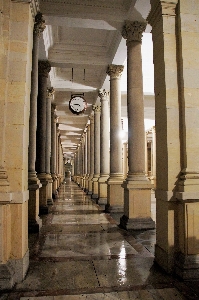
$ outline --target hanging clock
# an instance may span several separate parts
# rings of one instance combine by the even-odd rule
[[[82,113],[86,110],[87,106],[86,100],[85,100],[83,96],[75,95],[73,96],[72,96],[69,102],[69,108],[73,114],[77,114],[78,115]]]

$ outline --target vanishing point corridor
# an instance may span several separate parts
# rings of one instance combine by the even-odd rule
[[[154,241],[155,231],[147,231],[137,234],[120,229],[117,224],[117,220],[112,218],[109,214],[105,214],[101,208],[72,181],[67,180],[62,185],[48,215],[42,217],[42,227],[39,234],[30,234],[29,238],[30,258],[30,266],[25,280],[21,283],[16,285],[12,292],[5,292],[0,299],[43,300],[112,299],[144,299],[148,300],[155,299],[175,300],[184,299],[199,299],[189,285],[167,275],[154,265]]]

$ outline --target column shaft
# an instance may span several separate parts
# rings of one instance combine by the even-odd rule
[[[120,136],[121,130],[121,101],[120,78],[124,67],[116,65],[109,65],[108,68],[107,73],[110,77],[110,176],[107,182],[108,186],[107,191],[107,202],[106,209],[108,212],[113,211],[123,211],[123,189],[121,185],[123,181],[122,158],[122,141]]]
[[[123,37],[127,39],[127,103],[128,125],[128,163],[129,169],[127,178],[123,185],[124,189],[124,214],[121,220],[121,226],[127,229],[151,229],[155,228],[155,224],[151,217],[151,189],[152,187],[149,180],[145,177],[145,141],[144,118],[143,86],[142,73],[141,44],[142,34],[146,27],[146,23],[126,21],[123,30]]]
[[[53,99],[54,89],[52,88],[48,88],[47,90],[46,109],[46,159],[45,163],[46,169],[46,178],[48,182],[47,189],[47,203],[48,205],[52,205],[53,204],[52,199],[52,184],[53,182],[51,174],[51,143],[51,103]]]
[[[35,169],[36,157],[36,139],[37,117],[37,106],[38,84],[38,61],[39,39],[42,33],[45,28],[45,22],[41,13],[36,15],[33,33],[33,38],[32,61],[31,84],[30,102],[30,106],[29,129],[29,136],[28,159],[28,182],[29,194],[28,217],[28,226],[29,232],[38,232],[39,230],[39,187],[41,187],[41,183],[37,177]]]
[[[109,144],[109,129],[110,125],[109,123],[110,119],[109,108],[109,92],[105,90],[99,90],[99,95],[101,102],[101,109],[100,130],[100,176],[98,180],[98,204],[101,204],[106,205],[107,203],[107,180],[109,176],[110,169],[110,165]]]
[[[93,179],[94,171],[94,117],[92,114],[90,117],[90,167],[89,184],[89,189],[88,194],[90,194],[91,196],[92,192]]]
[[[47,200],[47,186],[48,182],[46,176],[46,104],[47,82],[48,74],[50,71],[51,67],[48,61],[39,61],[39,65],[38,88],[37,112],[38,116],[37,121],[37,150],[36,165],[38,174],[38,178],[39,178],[42,184],[40,191],[39,198],[40,214],[44,214],[48,213]]]
[[[86,181],[85,192],[87,192],[88,194],[89,188],[89,183],[90,167],[90,124],[88,124],[87,127],[87,168]]]
[[[101,109],[100,105],[95,105],[93,106],[94,114],[94,172],[93,181],[92,194],[92,198],[94,199],[98,199],[98,181],[100,173],[100,115]]]
[[[154,4],[151,0],[151,11],[148,18],[149,22],[152,26],[153,50],[154,68],[155,107],[156,127],[156,173],[157,177],[156,186],[156,237],[155,258],[157,263],[168,272],[174,272],[174,241],[176,236],[174,231],[175,227],[175,212],[177,208],[174,193],[176,189],[176,182],[180,169],[180,152],[179,129],[179,107],[176,56],[177,58],[176,47],[176,24],[175,13],[177,1],[166,3],[162,1],[158,1]]]
[[[57,117],[55,111],[56,113],[56,106],[53,104],[52,103],[51,110],[51,175],[53,180],[52,189],[52,194],[54,199],[56,195],[57,183],[56,164],[56,130]]]

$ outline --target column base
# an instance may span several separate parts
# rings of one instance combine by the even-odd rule
[[[155,222],[151,219],[153,218],[135,218],[129,219],[127,216],[123,215],[120,219],[120,226],[127,230],[144,230],[155,229]]]
[[[156,243],[155,248],[155,262],[163,269],[169,274],[174,273],[174,249],[172,246],[169,250],[169,252],[167,252],[158,245]]]
[[[40,206],[39,209],[39,215],[44,215],[49,213],[49,209],[48,206]]]
[[[53,205],[54,203],[53,204],[53,199],[47,199],[47,205]]]
[[[107,198],[99,198],[98,200],[98,204],[101,205],[107,205]]]
[[[0,264],[0,290],[11,289],[15,284],[20,282],[24,279],[28,269],[29,265],[29,250],[27,250],[27,251],[23,258],[22,259],[10,260],[5,264]]]
[[[35,220],[28,220],[28,233],[38,233],[40,230],[41,224],[40,224]]]
[[[42,186],[39,190],[39,205],[40,207],[47,206],[47,202],[48,190],[48,174],[44,173],[40,173],[42,174],[38,174],[38,178],[39,178],[42,184]],[[40,211],[40,208],[39,209]]]
[[[102,173],[98,180],[98,194],[99,198],[98,200],[98,204],[106,205],[107,203],[107,185],[108,175],[104,175]]]
[[[124,210],[124,189],[122,188],[123,178],[118,176],[119,177],[110,177],[107,182],[107,204],[105,208],[105,211],[108,212],[123,212]]]
[[[199,255],[189,255],[185,256],[185,255],[181,253],[177,253],[175,257],[175,274],[176,274],[184,280],[197,279],[199,279]]]
[[[92,180],[92,199],[98,199],[98,180],[99,176],[98,175],[94,175],[93,179]]]
[[[88,190],[87,194],[90,195],[92,195],[92,191],[93,179],[93,175],[89,177],[88,184]]]
[[[123,213],[124,209],[125,208],[121,205],[112,205],[112,206],[108,204],[106,204],[105,207],[105,212],[108,213]]]

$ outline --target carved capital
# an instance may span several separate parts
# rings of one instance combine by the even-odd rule
[[[122,74],[124,67],[123,65],[118,65],[110,64],[112,65],[108,65],[107,72],[107,74],[112,78],[110,79],[115,78],[120,78]]]
[[[45,23],[45,19],[44,21],[42,13],[38,13],[35,17],[34,32],[38,37],[40,37],[42,32],[43,32],[46,27]]]
[[[142,39],[143,32],[145,31],[147,23],[145,22],[140,22],[136,21],[132,22],[130,21],[126,21],[122,31],[122,34],[123,38],[127,40],[126,43],[134,41],[139,42],[141,43]]]
[[[96,112],[101,112],[101,105],[93,105],[93,110],[96,114]]]
[[[168,0],[157,0],[155,3],[154,1],[150,12],[147,18],[147,22],[153,27],[165,16],[168,18],[169,17],[173,17],[176,15],[175,10],[178,0],[172,0],[174,1]]]
[[[41,75],[45,77],[48,77],[48,73],[50,72],[51,68],[51,66],[49,62],[47,61],[39,61],[38,64],[38,71],[39,75]]]
[[[47,88],[47,98],[52,98],[55,92],[55,91],[53,87],[49,87],[51,88]]]
[[[100,89],[98,92],[98,94],[100,98],[101,101],[105,100],[103,101],[108,101],[109,99],[109,93],[110,95],[109,91],[108,91],[104,89]]]

